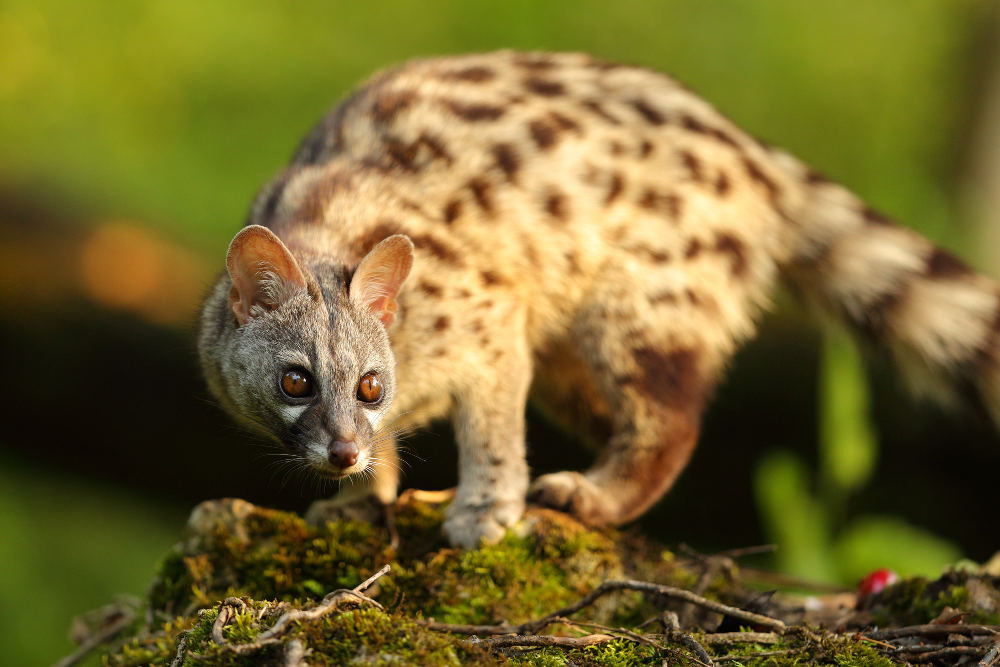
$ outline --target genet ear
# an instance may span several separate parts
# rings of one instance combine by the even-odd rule
[[[359,305],[367,308],[388,327],[392,323],[397,309],[396,296],[412,267],[414,245],[406,235],[393,235],[383,240],[366,255],[354,273],[350,286],[350,298]]]
[[[230,306],[241,325],[245,324],[253,317],[274,309],[297,291],[306,287],[306,280],[297,262],[283,242],[271,230],[259,225],[251,225],[241,230],[234,238],[229,247],[226,262],[227,269],[233,284],[229,297]]]

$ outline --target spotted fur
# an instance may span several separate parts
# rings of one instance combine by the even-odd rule
[[[295,447],[322,451],[346,430],[354,432],[374,470],[379,497],[390,500],[398,482],[394,466],[377,462],[373,443],[391,440],[391,429],[449,415],[455,425],[460,483],[445,527],[452,541],[465,547],[496,540],[521,515],[529,486],[524,454],[524,409],[530,390],[545,410],[606,443],[593,469],[542,476],[531,486],[530,497],[594,523],[618,523],[634,518],[668,490],[697,442],[700,415],[728,359],[750,335],[779,275],[789,278],[812,303],[891,353],[917,387],[975,397],[1000,422],[1000,287],[787,155],[747,135],[695,95],[662,74],[578,55],[504,52],[416,61],[377,76],[334,109],[304,140],[291,165],[259,195],[247,222],[270,229],[302,269],[307,290],[282,291],[268,275],[271,299],[242,326],[229,308],[233,284],[225,273],[205,304],[200,335],[201,360],[211,388],[230,411]],[[316,401],[292,415],[278,399],[273,376],[291,356],[309,362],[321,391]],[[372,365],[385,371],[390,399],[376,412],[366,409],[352,396],[358,375]],[[379,266],[396,280],[363,303],[352,296],[361,265],[380,252]],[[398,233],[412,240],[412,270],[401,240],[387,256],[378,243]]]

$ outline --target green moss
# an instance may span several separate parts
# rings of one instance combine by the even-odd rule
[[[574,601],[605,579],[620,572],[620,565],[615,555],[613,543],[595,534],[589,539],[554,529],[546,518],[538,520],[542,532],[523,536],[509,535],[499,544],[472,551],[441,549],[427,560],[394,564],[393,584],[405,598],[403,606],[443,622],[484,624],[535,617]]]
[[[910,578],[890,586],[869,601],[867,605],[871,610],[876,623],[883,626],[893,624],[901,625],[926,623],[932,620],[947,607],[963,610],[965,623],[1000,624],[1000,596],[998,592],[997,579],[959,571],[949,571],[937,580],[931,581],[922,577]],[[973,597],[971,587],[975,588],[980,592]]]
[[[626,577],[690,588],[701,575],[668,552],[634,534],[590,530],[559,513],[535,509],[498,544],[470,551],[449,548],[442,537],[443,507],[409,500],[398,507],[399,548],[391,549],[383,528],[345,519],[311,527],[295,515],[258,508],[238,500],[202,504],[192,517],[193,533],[165,557],[148,598],[153,623],[146,627],[143,613],[125,639],[105,656],[105,664],[115,666],[170,665],[183,633],[187,648],[185,666],[281,664],[293,639],[309,652],[310,665],[350,663],[444,665],[625,665],[698,664],[689,650],[667,640],[664,650],[625,640],[568,651],[556,648],[490,653],[472,639],[429,631],[418,620],[471,624],[516,623],[541,616],[579,599],[605,580]],[[946,606],[961,607],[979,621],[999,606],[996,581],[952,572],[939,580],[909,579],[871,598],[869,611],[883,624],[926,622]],[[738,659],[734,664],[782,666],[796,664],[881,666],[891,664],[873,646],[839,636],[795,630],[774,645],[739,644],[712,652],[718,657],[727,654]],[[307,608],[333,589],[353,587],[386,562],[392,570],[365,593],[382,601],[385,611],[351,602],[325,617],[294,624],[280,637],[280,643],[239,655],[231,646],[251,643],[290,608]],[[581,619],[631,629],[662,611],[662,603],[630,591],[604,597],[580,614]],[[223,598],[237,596],[245,602],[222,631],[229,645],[217,646],[211,635]],[[704,595],[727,602],[740,602],[742,591],[727,575],[714,577]],[[566,627],[550,626],[546,632],[576,632]],[[694,621],[711,628],[712,615]]]

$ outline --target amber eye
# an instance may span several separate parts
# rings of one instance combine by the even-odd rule
[[[308,372],[302,369],[291,369],[284,372],[281,378],[280,385],[282,390],[285,395],[291,398],[304,398],[313,394],[313,382]]]
[[[382,384],[377,374],[373,372],[364,375],[361,379],[358,386],[356,395],[359,400],[368,403],[374,403],[378,402],[382,394]]]

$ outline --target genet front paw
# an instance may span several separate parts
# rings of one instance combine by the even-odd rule
[[[457,500],[448,508],[444,525],[444,530],[452,545],[468,549],[473,549],[486,544],[495,544],[501,540],[509,527],[521,518],[524,510],[524,500],[496,500],[478,504],[468,504]]]
[[[617,505],[608,494],[582,474],[571,471],[564,471],[540,476],[530,487],[528,495],[529,502],[562,511],[573,516],[582,522],[594,526],[600,526],[616,523]]]

